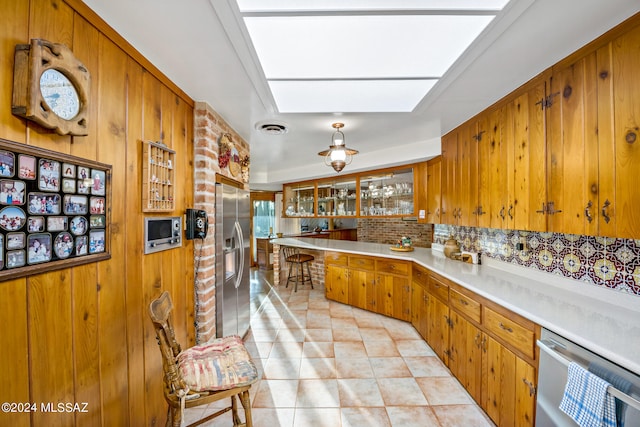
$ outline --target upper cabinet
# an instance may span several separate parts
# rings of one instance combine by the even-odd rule
[[[414,168],[407,168],[378,173],[380,172],[360,176],[360,216],[381,216],[398,215],[405,216],[414,214]]]
[[[402,167],[348,175],[337,178],[286,184],[283,187],[284,199],[283,208],[285,217],[323,217],[404,216],[413,216],[416,196],[414,189],[414,174],[418,165],[411,165]]]

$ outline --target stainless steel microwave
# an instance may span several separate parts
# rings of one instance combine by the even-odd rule
[[[182,246],[182,217],[144,217],[144,254],[153,253]]]

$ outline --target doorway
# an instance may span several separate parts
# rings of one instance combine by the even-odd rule
[[[271,192],[251,192],[252,217],[251,218],[251,263],[252,267],[258,266],[258,260],[257,247],[258,249],[257,239],[266,239],[272,234],[275,226],[275,193]]]

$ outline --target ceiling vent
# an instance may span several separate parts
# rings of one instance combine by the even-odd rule
[[[272,135],[280,135],[284,134],[288,132],[288,128],[286,123],[278,121],[268,120],[270,121],[262,121],[255,124],[255,129],[265,134]]]

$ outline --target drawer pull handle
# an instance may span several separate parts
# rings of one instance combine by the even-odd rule
[[[500,322],[499,327],[500,325],[500,328],[510,333],[513,333],[513,329],[502,324],[504,323]]]
[[[470,303],[465,300],[461,298],[460,297],[460,302],[461,304],[466,306],[469,305],[469,304]]]
[[[522,378],[522,380],[527,387],[528,385],[529,390],[529,394],[530,396],[534,396],[536,393],[536,387],[533,383],[529,381],[525,378]]]

